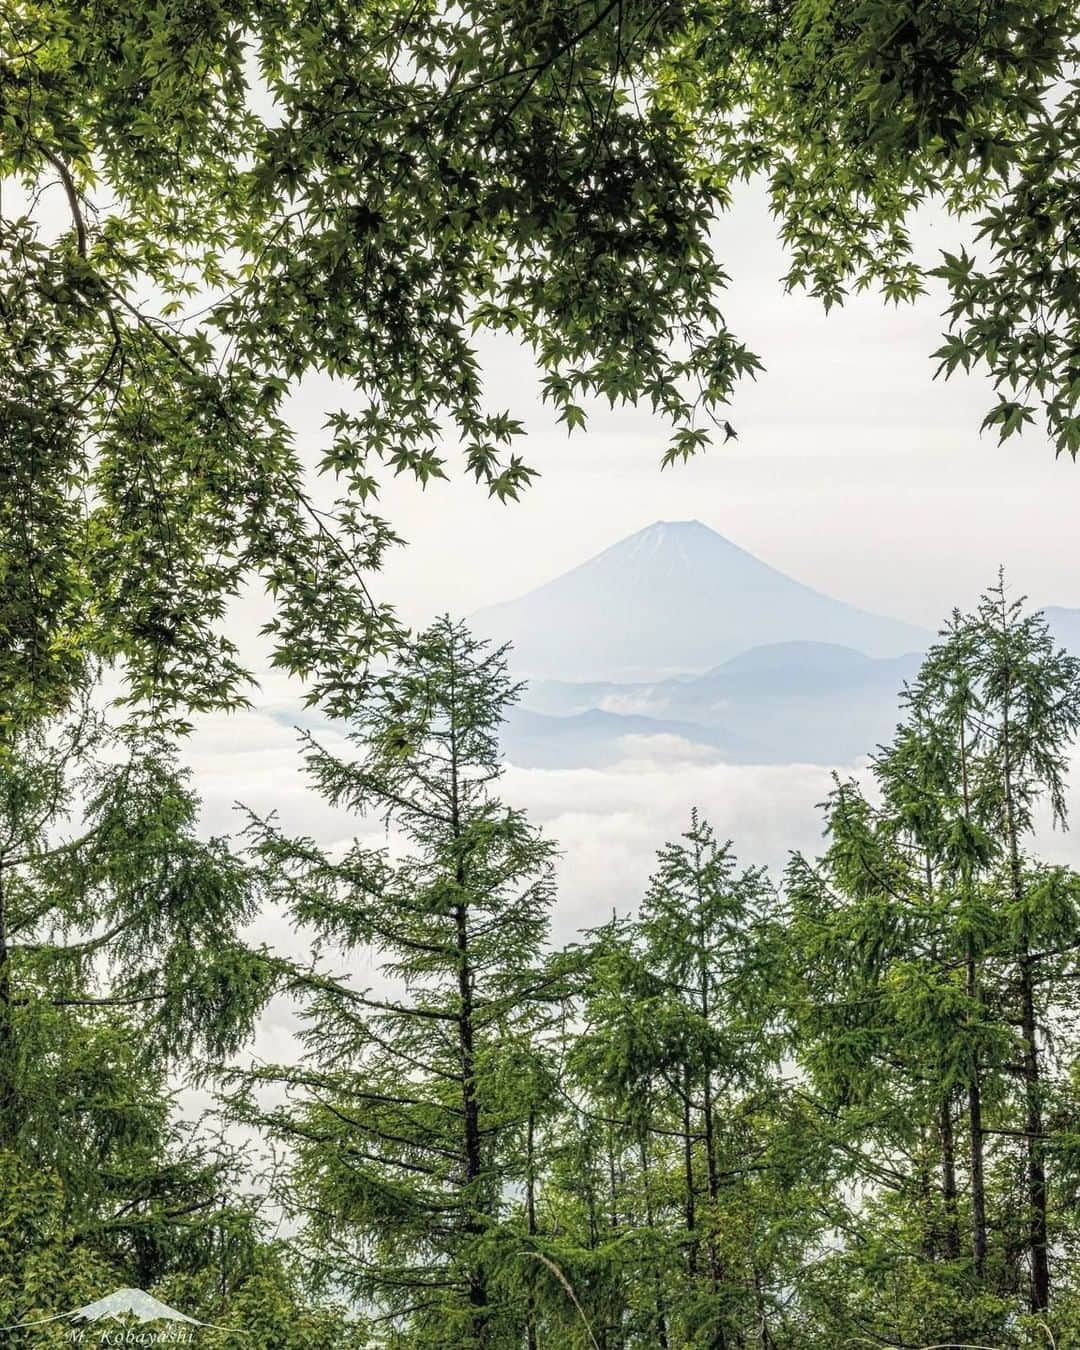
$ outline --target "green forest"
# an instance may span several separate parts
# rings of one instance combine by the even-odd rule
[[[748,182],[762,188],[788,262],[782,285],[831,309],[873,291],[884,315],[932,291],[944,298],[937,375],[985,378],[987,436],[1068,460],[1080,453],[1080,16],[1070,0],[69,0],[3,0],[0,35],[0,1339],[17,1350],[73,1344],[69,1313],[115,1290],[146,1292],[208,1325],[182,1334],[259,1350],[827,1350],[843,1346],[1035,1348],[1080,1346],[1079,875],[1039,856],[1048,823],[1065,826],[1069,751],[1080,724],[1080,665],[1000,577],[972,613],[953,613],[897,706],[895,735],[821,804],[821,848],[769,876],[687,801],[684,832],[656,843],[655,869],[567,946],[550,940],[560,846],[501,795],[500,723],[520,693],[499,650],[450,617],[410,629],[381,573],[400,536],[379,498],[393,480],[475,487],[509,510],[539,475],[519,397],[485,367],[494,341],[526,354],[540,400],[578,447],[597,408],[642,408],[655,418],[658,474],[739,439],[738,391],[768,363],[729,328],[717,228]],[[334,736],[304,733],[296,750],[314,794],[356,822],[354,844],[328,852],[286,813],[247,812],[207,836],[185,751],[200,716],[253,707],[261,668],[237,635],[243,603],[262,605],[265,668],[289,675]],[[300,1017],[303,1055],[277,1066],[252,1059],[256,1027],[278,1005]],[[927,259],[912,240],[924,210],[964,232],[968,244]],[[283,914],[305,956],[252,941],[255,918]],[[297,430],[295,399],[315,387],[323,431]]]
[[[1040,860],[1033,840],[1040,815],[1064,824],[1067,750],[1080,724],[1080,661],[1057,651],[1041,616],[1009,598],[1002,580],[971,614],[954,613],[901,702],[894,740],[874,751],[869,784],[837,778],[823,809],[821,856],[793,856],[782,878],[746,864],[695,810],[682,836],[663,845],[635,903],[560,951],[547,942],[557,848],[500,794],[499,720],[516,695],[505,657],[447,618],[416,637],[341,710],[344,750],[334,753],[305,732],[298,750],[315,791],[354,816],[382,818],[403,843],[326,852],[283,820],[252,815],[238,840],[201,840],[191,831],[195,804],[166,743],[111,730],[89,707],[16,741],[3,769],[3,945],[0,956],[5,1191],[2,1312],[14,1324],[86,1300],[111,1283],[152,1289],[265,1347],[600,1347],[1066,1346],[1080,1338],[1080,1138],[1077,1133],[1080,874]],[[296,1064],[246,1066],[235,1055],[271,995],[286,992],[301,1008],[304,1054]],[[247,1129],[249,1148],[171,1117],[166,1064],[218,1080],[222,1122]],[[239,931],[256,904],[278,904],[311,943],[307,964],[244,946]],[[354,960],[366,948],[378,953],[378,977],[364,987]],[[275,1166],[256,1179],[251,1138],[270,1144]]]

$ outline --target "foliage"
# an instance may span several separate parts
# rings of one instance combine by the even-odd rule
[[[391,610],[370,588],[393,531],[373,508],[386,473],[441,478],[459,450],[467,472],[500,500],[519,496],[536,472],[513,447],[524,430],[514,410],[490,402],[480,355],[484,334],[506,337],[532,354],[542,391],[570,430],[585,423],[587,398],[648,403],[671,427],[668,464],[733,431],[724,411],[739,379],[760,364],[726,325],[720,303],[727,279],[710,234],[740,178],[762,176],[792,258],[787,280],[832,304],[869,285],[900,302],[924,286],[906,224],[927,201],[974,219],[972,250],[941,260],[953,331],[938,354],[943,371],[987,365],[1001,393],[986,421],[1008,437],[1042,411],[1060,452],[1079,449],[1075,235],[1077,9],[1069,3],[822,4],[819,0],[718,0],[659,9],[625,0],[373,5],[351,0],[168,0],[138,9],[110,0],[95,6],[15,0],[0,15],[0,402],[0,536],[6,561],[0,609],[0,716],[5,722],[60,707],[87,650],[124,662],[132,695],[196,708],[242,700],[246,674],[223,620],[230,601],[250,584],[272,593],[275,661],[309,680],[312,698],[332,701],[400,635]],[[327,446],[296,446],[288,423],[289,397],[312,375],[334,380]]]
[[[0,1324],[6,1328],[23,1321],[52,1316],[58,1310],[73,1309],[101,1296],[102,1286],[109,1283],[110,1268],[92,1248],[67,1241],[63,1229],[61,1188],[47,1172],[28,1171],[18,1157],[5,1150],[0,1156],[4,1200],[0,1222]],[[37,1343],[52,1347],[68,1343],[64,1330],[47,1328],[36,1334]],[[11,1343],[29,1345],[31,1333],[5,1332]]]
[[[279,977],[279,964],[269,954],[248,949],[237,936],[259,901],[257,879],[220,838],[202,839],[198,832],[198,804],[165,736],[152,730],[116,729],[93,706],[92,691],[85,691],[68,716],[23,725],[10,737],[0,767],[0,1109],[7,1139],[21,1135],[40,1144],[55,1133],[43,1127],[52,1107],[35,1101],[32,1075],[66,1036],[65,1024],[96,1009],[139,1009],[154,1064],[199,1052],[228,1055],[243,1043]]]
[[[200,837],[197,801],[163,732],[111,725],[87,689],[67,715],[13,727],[0,762],[0,1165],[4,1181],[0,1220],[0,1326],[60,1315],[123,1287],[172,1292],[216,1321],[225,1309],[240,1317],[249,1304],[234,1291],[256,1276],[264,1283],[262,1322],[281,1313],[263,1345],[330,1346],[346,1325],[341,1315],[313,1310],[286,1269],[271,1266],[256,1201],[244,1194],[245,1159],[205,1121],[181,1120],[170,1070],[189,1080],[241,1047],[286,968],[278,960],[245,946],[238,935],[259,900],[258,878],[220,839]],[[63,1344],[70,1327],[52,1323],[47,1329],[6,1333],[14,1344]]]
[[[663,848],[639,908],[553,956],[543,950],[551,888],[551,847],[494,796],[497,721],[511,696],[502,658],[444,619],[356,696],[340,751],[306,738],[308,767],[329,802],[381,819],[392,833],[382,849],[359,840],[331,853],[267,820],[251,824],[256,851],[297,923],[316,937],[316,965],[298,983],[307,1004],[303,1063],[241,1073],[235,1108],[292,1146],[287,1201],[304,1226],[297,1249],[322,1285],[362,1304],[373,1344],[579,1350],[819,1350],[845,1343],[1027,1347],[1072,1335],[1078,1181],[1076,995],[1080,878],[1031,852],[1038,803],[1063,816],[1065,753],[1080,724],[1080,663],[1055,650],[1042,616],[1026,614],[998,582],[972,615],[955,614],[903,700],[903,722],[873,758],[869,784],[838,781],[825,806],[827,841],[820,859],[793,858],[780,894],[760,869],[743,869],[696,811],[683,838]],[[379,954],[379,985],[363,989],[355,963],[365,947]]]
[[[582,1197],[556,1183],[548,1203],[582,1246],[601,1252],[617,1292],[603,1329],[616,1345],[706,1347],[740,1344],[748,1327],[775,1338],[787,1322],[784,1292],[806,1253],[797,1215],[810,1196],[791,1146],[791,1102],[781,1076],[774,893],[760,869],[739,872],[729,844],[722,847],[695,811],[684,839],[663,848],[636,922],[608,927],[596,935],[583,1004],[584,1029],[569,1052],[575,1098],[568,1139],[606,1159]]]
[[[285,1202],[301,1220],[320,1282],[373,1309],[373,1343],[423,1345],[504,1344],[524,1319],[524,1299],[508,1272],[523,1244],[507,1226],[507,1189],[527,1183],[526,1136],[543,1103],[544,1069],[539,1038],[563,978],[557,966],[545,971],[540,957],[552,895],[552,849],[520,814],[492,795],[500,770],[496,733],[504,709],[514,696],[501,651],[490,651],[448,620],[441,620],[418,637],[353,705],[345,736],[348,760],[306,737],[306,764],[321,795],[361,817],[373,814],[400,833],[400,847],[374,850],[357,841],[335,858],[308,839],[292,840],[272,821],[252,821],[253,841],[294,921],[313,933],[320,966],[304,981],[307,1055],[300,1065],[246,1073],[241,1112],[289,1142],[297,1162]],[[380,982],[373,991],[330,971],[333,958],[351,960],[364,943],[378,952]],[[268,1113],[251,1092],[262,1083],[282,1083],[290,1093],[285,1103]]]
[[[239,1335],[256,1350],[363,1350],[362,1328],[339,1308],[314,1306],[304,1295],[301,1283],[279,1250],[263,1238],[254,1205],[223,1204],[215,1188],[205,1202],[206,1211],[177,1245],[178,1267],[150,1266],[117,1247],[103,1253],[93,1234],[72,1218],[67,1186],[46,1170],[30,1170],[13,1153],[0,1154],[4,1201],[0,1226],[0,1323],[4,1328],[4,1344],[19,1348],[71,1346],[72,1324],[65,1320],[15,1329],[18,1325],[63,1316],[122,1287],[142,1287],[178,1310],[228,1330],[197,1332],[200,1344],[225,1347]],[[160,1103],[143,1084],[143,1102]],[[184,1167],[183,1155],[171,1159],[173,1169]],[[143,1328],[141,1335],[160,1333],[161,1327]],[[97,1342],[91,1328],[85,1343]],[[123,1335],[123,1328],[112,1327],[113,1336]],[[226,1184],[238,1187],[235,1175]]]
[[[851,1188],[865,1199],[843,1217],[848,1238],[827,1261],[837,1286],[858,1292],[840,1319],[858,1317],[872,1335],[897,1335],[917,1344],[947,1339],[1015,1344],[1016,1317],[1026,1303],[1035,1319],[1047,1320],[1052,1303],[1051,1266],[1067,1281],[1065,1262],[1051,1257],[1070,1249],[1072,1067],[1077,1057],[1075,987],[1080,877],[1024,855],[1040,797],[1063,819],[1065,753],[1080,724],[1080,662],[1055,650],[1041,615],[1024,615],[999,582],[972,615],[956,614],[905,697],[907,718],[874,763],[875,800],[853,783],[838,783],[828,803],[829,848],[815,865],[796,857],[788,874],[795,1047],[823,1114],[829,1116]]]

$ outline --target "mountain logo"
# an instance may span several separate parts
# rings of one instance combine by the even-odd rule
[[[237,1330],[200,1321],[171,1307],[143,1290],[135,1288],[122,1288],[98,1300],[71,1311],[44,1318],[21,1322],[0,1329],[4,1331],[32,1328],[60,1322],[70,1322],[73,1328],[69,1336],[73,1344],[86,1344],[86,1324],[117,1323],[133,1321],[143,1326],[153,1323],[172,1324],[166,1328],[133,1333],[131,1328],[113,1330],[106,1326],[101,1328],[97,1343],[101,1345],[194,1345],[193,1328],[200,1328],[231,1331]]]

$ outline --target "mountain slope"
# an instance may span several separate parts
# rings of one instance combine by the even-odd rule
[[[930,635],[916,627],[858,609],[807,587],[764,563],[698,521],[654,523],[523,597],[479,611],[471,621],[477,634],[514,644],[513,664],[518,674],[568,680],[654,680],[678,672],[702,672],[752,647],[796,641],[841,645],[874,656],[892,656],[926,647]]]

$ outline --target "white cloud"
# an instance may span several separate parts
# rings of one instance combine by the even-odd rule
[[[605,769],[551,769],[508,767],[500,789],[504,800],[525,810],[560,847],[558,901],[553,917],[552,940],[559,945],[574,940],[582,929],[603,924],[613,912],[630,913],[643,895],[659,847],[685,830],[695,805],[723,840],[729,838],[742,865],[766,865],[778,881],[792,849],[813,855],[821,846],[821,815],[817,806],[830,788],[830,772],[820,765],[731,765],[701,758],[700,749],[672,736],[625,738],[623,760]],[[376,821],[357,821],[318,798],[303,774],[295,733],[279,713],[253,711],[203,719],[185,751],[204,802],[204,824],[216,832],[238,831],[243,822],[232,810],[237,799],[261,813],[275,810],[285,831],[310,835],[329,850],[339,849],[354,837],[398,851],[403,841]],[[271,1064],[294,1062],[301,1054],[299,1009],[289,999],[276,999],[265,1012],[246,1058]],[[280,912],[269,911],[252,924],[249,937],[302,962],[310,955],[309,939],[295,931]],[[356,952],[333,961],[336,974],[349,976],[357,987],[388,991],[374,952]],[[1051,831],[1044,816],[1039,847],[1044,858],[1080,868],[1080,836]],[[178,1100],[184,1115],[194,1119],[211,1103],[208,1093],[184,1090]],[[1080,813],[1080,757],[1073,772],[1075,809]],[[254,1158],[264,1157],[264,1142],[252,1139]]]
[[[557,939],[568,940],[578,928],[602,922],[614,910],[631,911],[643,894],[658,848],[687,829],[691,810],[696,806],[722,839],[731,838],[739,860],[747,865],[766,864],[778,875],[791,849],[815,850],[821,831],[815,806],[829,787],[829,771],[817,765],[759,766],[704,762],[680,751],[683,745],[676,737],[633,738],[632,754],[612,768],[567,770],[508,769],[505,782],[505,796],[523,806],[561,846],[560,895],[554,926]]]
[[[560,896],[554,924],[558,941],[571,938],[577,928],[601,922],[613,909],[630,910],[644,890],[658,848],[685,829],[694,805],[711,821],[720,837],[731,837],[744,862],[782,868],[790,848],[815,849],[820,832],[815,806],[828,788],[829,772],[818,765],[754,766],[717,763],[713,752],[673,736],[629,736],[622,743],[624,758],[606,769],[551,769],[508,767],[500,791],[507,802],[522,808],[560,845]],[[238,833],[245,821],[234,807],[238,801],[262,816],[274,812],[289,833],[308,835],[330,849],[357,835],[370,844],[400,844],[377,820],[359,821],[323,802],[305,778],[293,731],[279,715],[255,711],[203,718],[185,751],[203,801],[204,828],[217,833]],[[299,956],[304,948],[280,915],[267,914],[254,926],[253,936]]]

